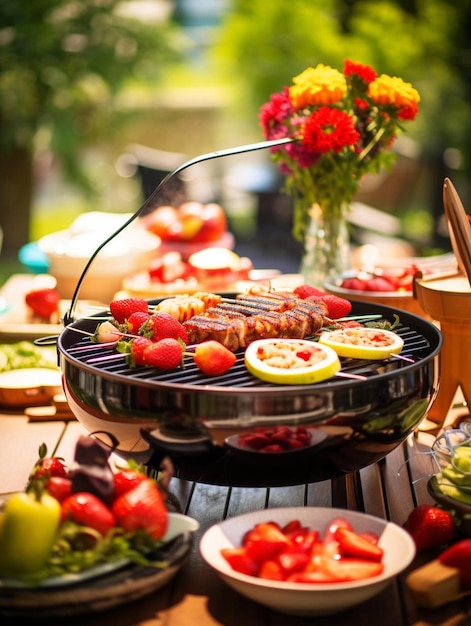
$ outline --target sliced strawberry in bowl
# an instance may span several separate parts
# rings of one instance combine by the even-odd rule
[[[221,577],[224,581],[241,594],[263,605],[287,614],[303,617],[323,616],[340,612],[363,602],[386,588],[397,575],[410,565],[415,555],[414,541],[405,530],[391,522],[355,511],[331,508],[296,506],[298,507],[269,508],[226,519],[210,528],[204,533],[200,542],[200,551],[203,558]],[[338,538],[352,546],[351,555],[342,554]],[[344,537],[335,538],[336,533],[348,535],[348,540]],[[370,537],[380,538],[377,545]],[[383,553],[379,560],[378,546]]]

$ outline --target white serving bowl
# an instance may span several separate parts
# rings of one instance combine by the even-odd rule
[[[393,578],[402,572],[412,561],[416,552],[415,545],[410,535],[398,525],[363,513],[342,509],[315,507],[287,507],[261,510],[230,518],[209,528],[202,537],[200,543],[200,551],[203,558],[221,577],[231,587],[251,600],[283,613],[300,616],[317,616],[338,613],[363,602],[378,594],[390,584]],[[337,517],[344,517],[357,532],[372,532],[380,536],[379,544],[384,550],[383,562],[385,567],[382,575],[352,582],[334,583],[294,583],[265,580],[235,572],[221,555],[221,549],[241,546],[244,534],[258,523],[272,521],[283,525],[294,519],[300,520],[301,524],[316,530],[323,536],[330,523]]]
[[[99,246],[129,219],[130,214],[110,214],[99,212],[90,212],[79,216],[69,229],[52,233],[41,238],[38,242],[38,247],[47,257],[49,264],[48,272],[57,280],[57,289],[63,299],[70,299],[73,295],[81,274],[92,255]],[[88,269],[79,293],[79,298],[108,303],[121,288],[125,277],[146,269],[159,250],[161,242],[160,238],[145,229],[133,221],[100,250]]]
[[[341,286],[344,279],[356,277],[360,273],[360,269],[351,269],[327,281],[323,286],[326,292],[351,300],[381,304],[412,313],[421,317],[431,319],[429,315],[425,312],[418,299],[414,297],[412,285],[410,291],[393,291],[389,292],[379,291],[368,291],[348,289]],[[418,257],[388,258],[375,259],[374,266],[379,275],[384,271],[388,271],[401,276],[403,271],[416,268],[426,274],[449,272],[451,268],[456,268],[456,257],[452,254],[446,254],[429,257]]]

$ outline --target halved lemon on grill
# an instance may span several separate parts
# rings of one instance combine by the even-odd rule
[[[263,339],[252,342],[245,351],[245,364],[250,373],[264,381],[280,384],[307,384],[319,382],[335,375],[341,367],[337,353],[329,347],[311,341],[296,339]]]
[[[376,360],[388,359],[392,354],[398,354],[403,350],[404,341],[398,334],[388,330],[375,328],[361,327],[353,327],[339,330],[327,331],[321,334],[319,338],[319,343],[333,349],[339,356],[363,359]]]

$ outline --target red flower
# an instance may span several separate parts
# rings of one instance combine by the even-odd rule
[[[289,96],[289,91],[288,87],[285,87],[282,92],[273,94],[268,102],[261,107],[259,118],[266,135],[279,125],[283,124],[286,118],[292,115],[294,112]],[[273,138],[270,134],[270,138]]]
[[[375,71],[371,66],[358,63],[354,62],[350,60],[344,60],[344,72],[345,76],[353,78],[357,77],[363,81],[363,83],[368,84],[376,79],[377,75]]]
[[[420,96],[413,86],[400,78],[377,73],[371,66],[345,59],[343,73],[320,62],[316,67],[309,67],[293,78],[292,85],[275,94],[260,109],[259,118],[266,140],[289,138],[294,141],[270,149],[272,156],[286,178],[285,189],[294,197],[293,234],[299,241],[303,241],[310,218],[309,209],[316,204],[327,214],[351,202],[362,178],[367,173],[375,173],[392,162],[393,155],[382,153],[389,152],[396,137],[402,130],[402,122],[413,120],[417,116]]]
[[[413,104],[401,106],[398,111],[397,114],[398,119],[405,120],[414,120],[419,111],[418,106],[414,102]]]
[[[354,125],[352,117],[337,109],[326,107],[321,107],[310,116],[307,120],[304,127],[304,132],[303,143],[306,149],[314,153],[322,154],[331,151],[339,153],[346,147],[353,145],[359,140],[360,136]]]

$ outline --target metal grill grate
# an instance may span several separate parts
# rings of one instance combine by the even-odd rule
[[[244,364],[244,354],[242,350],[238,351],[236,364],[225,375],[206,377],[196,366],[191,356],[186,356],[183,368],[171,371],[161,371],[148,367],[129,367],[124,355],[120,355],[114,350],[92,342],[88,337],[84,338],[72,330],[73,326],[92,333],[98,322],[88,318],[77,322],[63,332],[65,336],[60,343],[70,361],[99,374],[125,379],[128,384],[133,380],[138,384],[144,381],[156,385],[198,388],[218,387],[238,389],[274,388],[279,389],[279,385],[263,382],[249,373]],[[427,331],[431,325],[423,319],[407,314],[408,318],[414,318],[415,325],[401,323],[395,330],[405,343],[400,356],[378,361],[341,358],[342,372],[348,375],[371,377],[393,372],[427,358],[436,347],[431,345]],[[342,384],[350,378],[335,377],[318,385]],[[351,313],[364,316],[365,311],[356,306]],[[368,305],[368,313],[376,312],[376,305]],[[390,314],[386,314],[384,318],[392,321]],[[356,379],[352,376],[350,382]]]

